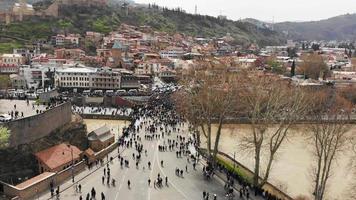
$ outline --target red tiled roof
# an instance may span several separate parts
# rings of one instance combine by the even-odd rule
[[[57,145],[36,153],[35,155],[37,158],[39,160],[46,165],[51,169],[54,169],[60,166],[71,162],[72,161],[71,150],[72,148],[73,152],[73,160],[75,160],[79,158],[82,151],[77,148],[76,146],[70,145],[70,147],[66,146],[68,145],[64,143]]]

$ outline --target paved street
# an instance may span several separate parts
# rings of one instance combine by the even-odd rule
[[[0,102],[0,114],[11,114],[11,111],[16,112],[14,111],[18,111],[19,113],[19,117],[21,117],[23,112],[24,117],[28,117],[31,116],[36,115],[36,111],[45,111],[46,108],[47,107],[41,104],[37,105],[36,106],[35,101],[30,100],[28,105],[26,101],[27,100],[17,100],[1,99]]]
[[[158,145],[167,144],[167,139],[176,139],[178,133],[169,128],[172,132],[171,136],[159,139],[147,140],[144,137],[145,128],[141,128],[139,133],[143,145],[143,149],[147,149],[147,156],[143,153],[138,169],[135,167],[135,161],[131,156],[135,152],[135,148],[131,148],[123,149],[121,154],[124,159],[128,159],[130,163],[129,167],[120,167],[120,162],[116,157],[110,165],[111,177],[116,180],[115,186],[110,186],[106,184],[106,177],[103,185],[102,180],[104,173],[105,164],[95,171],[95,165],[91,171],[87,170],[83,172],[76,177],[76,181],[91,173],[93,173],[77,183],[82,185],[82,193],[75,192],[75,187],[71,187],[71,181],[70,180],[62,185],[60,190],[63,190],[60,195],[60,199],[67,200],[79,199],[80,194],[85,199],[90,190],[95,187],[97,199],[101,199],[99,193],[104,192],[106,199],[115,200],[121,199],[134,200],[151,200],[161,199],[180,200],[185,199],[189,200],[194,199],[202,199],[202,191],[210,192],[210,199],[212,199],[213,194],[217,194],[218,199],[224,199],[224,195],[223,182],[219,179],[215,177],[210,180],[206,180],[202,173],[203,165],[199,162],[195,170],[193,170],[192,164],[187,162],[186,156],[177,159],[175,151],[166,151],[164,152],[158,151]],[[153,183],[159,173],[163,179],[163,188],[154,188]],[[183,178],[175,175],[175,171],[176,167],[184,170]],[[47,193],[38,199],[49,199],[51,194]],[[108,155],[113,157],[117,155],[117,150]],[[168,176],[168,186],[165,185],[165,177]],[[129,189],[127,183],[129,179],[131,183],[131,189]],[[150,160],[151,164],[151,171],[148,167],[147,164]],[[150,178],[152,182],[148,187],[148,179]],[[164,163],[162,168],[160,163],[162,159]],[[188,168],[188,172],[185,171],[186,164]],[[137,125],[141,122],[136,121]],[[185,129],[188,127],[180,127]],[[191,146],[191,151],[194,151]],[[66,187],[70,188],[64,190]]]

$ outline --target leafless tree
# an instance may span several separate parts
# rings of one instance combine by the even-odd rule
[[[347,134],[351,127],[349,123],[349,115],[352,107],[351,103],[337,94],[331,93],[328,91],[321,91],[314,94],[314,104],[311,115],[312,119],[315,123],[310,124],[309,127],[311,134],[309,139],[312,143],[313,151],[315,159],[314,158],[313,173],[313,194],[315,200],[323,200],[327,191],[327,185],[332,173],[332,169],[334,164],[341,152],[350,140],[351,135]]]
[[[206,148],[209,155],[215,159],[217,155],[221,134],[221,130],[225,122],[227,117],[231,115],[237,99],[235,88],[237,79],[235,74],[231,74],[221,69],[217,69],[213,70],[196,70],[191,72],[189,76],[185,76],[181,80],[184,89],[177,92],[173,97],[178,111],[182,115],[198,130],[198,140],[200,140],[200,131],[207,140],[207,144]],[[217,124],[218,128],[215,135],[212,133],[212,124]],[[213,140],[214,138],[214,144],[212,144]]]
[[[241,88],[239,98],[244,108],[245,113],[251,124],[251,134],[246,135],[243,140],[244,147],[253,150],[254,154],[254,172],[253,183],[255,187],[261,187],[267,182],[274,161],[277,153],[281,146],[287,138],[289,129],[295,122],[303,117],[309,105],[309,100],[304,90],[298,87],[291,85],[287,82],[282,80],[278,77],[270,75],[252,75],[246,74],[240,84]],[[262,170],[261,159],[263,152],[267,157],[267,164],[264,170]],[[262,171],[265,173],[261,179],[260,177]]]

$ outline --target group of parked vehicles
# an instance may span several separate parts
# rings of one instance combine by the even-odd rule
[[[98,97],[109,96],[126,96],[139,95],[146,94],[147,92],[143,90],[139,89],[130,89],[128,90],[120,89],[118,90],[105,90],[107,91],[99,90],[84,90],[82,93],[82,95],[87,96],[94,96]]]
[[[45,91],[42,89],[34,90],[12,89],[8,89],[6,90],[0,90],[0,98],[15,99],[25,99],[34,100],[38,98],[39,94],[43,93]]]

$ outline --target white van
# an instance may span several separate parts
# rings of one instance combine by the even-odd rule
[[[115,94],[118,95],[122,95],[126,94],[126,90],[117,90]]]
[[[130,94],[137,94],[138,93],[137,89],[131,89],[127,92]]]
[[[113,96],[114,95],[114,91],[112,90],[108,90],[105,92],[106,96]]]
[[[91,91],[89,90],[84,90],[82,94],[85,96],[89,96],[91,93]]]
[[[94,90],[94,95],[99,96],[103,96],[103,91],[101,90]]]

